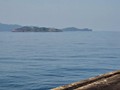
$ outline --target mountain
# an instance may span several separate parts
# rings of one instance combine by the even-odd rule
[[[22,26],[24,27],[17,28],[12,31],[15,32],[62,32],[62,30],[54,28],[41,27],[29,26]]]
[[[0,31],[11,31],[15,29],[16,28],[22,27],[20,25],[12,24],[4,24],[0,23]]]
[[[64,28],[61,30],[66,31],[92,31],[92,29],[86,28],[81,29],[73,27],[67,27],[69,28]]]

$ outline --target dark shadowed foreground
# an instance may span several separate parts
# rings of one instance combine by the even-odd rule
[[[90,78],[89,79],[78,82],[77,82],[67,85],[52,89],[53,90],[120,90],[120,70],[118,71],[116,71],[108,73],[94,77]]]

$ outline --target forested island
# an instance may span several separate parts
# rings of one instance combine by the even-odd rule
[[[25,26],[14,24],[4,24],[0,23],[0,31],[3,32],[12,32],[10,31],[15,32],[62,32],[75,31],[92,31],[92,29],[86,28],[81,29],[74,27],[69,27],[61,29],[47,27],[43,27],[33,26]]]
[[[57,32],[70,31],[92,31],[92,29],[84,28],[85,29],[80,29],[73,27],[66,28],[62,29],[51,28],[43,27],[38,27],[32,26],[34,27],[29,26],[25,26],[23,27],[17,28],[11,31],[16,32]]]
[[[64,31],[92,31],[92,29],[86,28],[81,29],[74,27],[70,27],[62,29]]]
[[[16,32],[62,32],[62,30],[54,28],[41,27],[37,27],[33,26],[32,27],[28,26],[24,26],[24,27],[17,28],[11,31]]]

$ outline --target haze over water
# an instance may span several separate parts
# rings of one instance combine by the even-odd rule
[[[39,33],[31,32],[22,33],[22,32],[17,33],[9,32],[0,32],[0,90],[47,90],[61,85],[68,84],[74,82],[104,73],[111,71],[120,69],[120,62],[119,64],[120,56],[120,41],[119,43],[120,36],[120,32],[97,32],[93,31],[94,32],[48,32],[44,33],[40,32]]]
[[[45,27],[51,27],[60,28],[70,27],[85,28],[89,28],[98,31],[120,31],[120,9],[119,11],[120,5],[120,0],[0,0],[0,23],[14,24],[23,25],[23,26],[27,25]]]

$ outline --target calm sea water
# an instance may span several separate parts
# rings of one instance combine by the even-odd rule
[[[57,32],[35,33],[29,32],[31,33],[11,32],[0,32],[0,90],[48,90],[55,87],[62,85],[67,84],[74,82],[94,76],[111,71],[120,69],[120,32]]]

